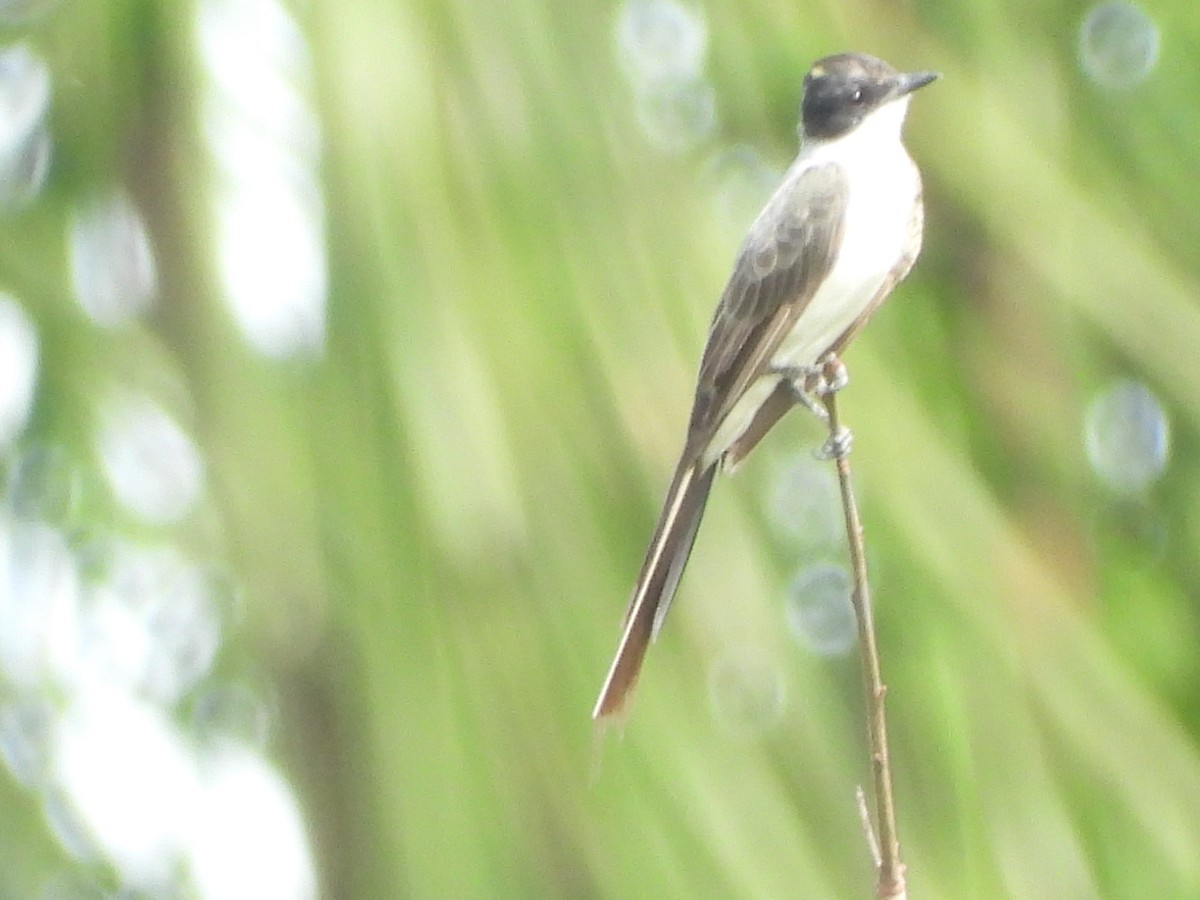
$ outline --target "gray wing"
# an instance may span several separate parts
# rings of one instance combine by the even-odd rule
[[[782,184],[755,223],[741,250],[712,323],[701,363],[687,443],[692,454],[701,452],[743,393],[760,377],[830,270],[840,245],[849,189],[842,169],[832,162],[807,169]]]

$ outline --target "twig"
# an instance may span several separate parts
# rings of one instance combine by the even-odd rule
[[[861,785],[857,785],[855,792],[855,797],[861,823],[874,866],[878,870],[881,864],[881,857],[878,840],[875,834],[870,812],[868,807],[865,793]]]
[[[841,426],[836,405],[836,391],[828,391],[821,396],[827,414],[830,438],[826,448],[836,465],[843,506],[853,574],[852,602],[856,618],[867,708],[867,722],[873,774],[873,786],[878,832],[878,851],[876,896],[888,900],[904,900],[906,893],[905,868],[900,856],[886,727],[885,704],[886,687],[882,681],[864,552],[863,530],[851,484],[849,460],[849,432]]]

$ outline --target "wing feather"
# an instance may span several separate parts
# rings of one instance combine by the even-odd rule
[[[842,169],[833,162],[802,169],[784,182],[756,221],[742,247],[712,323],[701,363],[688,437],[689,451],[700,454],[744,392],[768,369],[770,361],[830,271],[840,245],[849,189]]]

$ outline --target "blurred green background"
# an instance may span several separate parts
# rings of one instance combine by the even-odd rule
[[[468,0],[244,3],[238,27],[284,28],[288,41],[201,44],[203,20],[237,3],[65,1],[3,5],[5,43],[28,46],[50,72],[53,160],[40,193],[0,222],[0,283],[35,323],[40,359],[33,411],[3,463],[31,444],[64,447],[86,489],[71,526],[128,532],[228,566],[244,600],[214,670],[265,685],[273,713],[266,750],[296,795],[323,897],[868,897],[874,882],[853,791],[869,778],[856,657],[814,655],[787,628],[787,584],[810,561],[770,511],[782,478],[823,436],[805,414],[790,416],[735,477],[719,482],[670,623],[650,655],[633,709],[620,731],[597,740],[588,715],[617,639],[621,614],[682,438],[705,327],[765,183],[792,158],[801,78],[815,57],[851,48],[945,76],[912,103],[906,141],[926,177],[926,250],[915,271],[845,357],[853,382],[842,398],[867,534],[889,707],[901,842],[913,897],[1200,897],[1200,364],[1200,7],[1190,0],[1148,2],[1110,45],[1080,35],[1090,4],[1059,2],[590,3]],[[307,103],[320,152],[295,151],[310,167],[326,256],[314,342],[263,354],[232,312],[219,270],[218,203],[230,182],[213,158],[214,124],[241,100],[237,80],[212,91],[214,58],[284,47],[264,108]],[[96,407],[114,384],[158,398],[191,434],[206,469],[202,510],[171,524],[121,523],[93,456]],[[158,269],[154,305],[117,328],[97,326],[77,307],[64,236],[81,197],[122,185],[141,214]],[[0,775],[2,889],[33,897],[48,873],[80,870],[98,892],[123,883],[102,854],[76,859],[54,841],[35,791]],[[1168,448],[1163,471],[1123,481],[1088,457],[1088,411],[1119,378],[1143,386],[1121,446]],[[645,28],[692,72],[682,94],[657,90],[621,42]],[[260,251],[276,224],[240,236],[265,292],[305,261]],[[1120,41],[1158,29],[1155,64],[1130,76]],[[191,896],[185,870],[151,895]]]

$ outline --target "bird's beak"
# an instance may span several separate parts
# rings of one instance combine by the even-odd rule
[[[931,83],[940,77],[940,73],[934,72],[918,72],[914,73],[902,73],[896,77],[894,91],[896,97],[907,95],[918,89]]]

